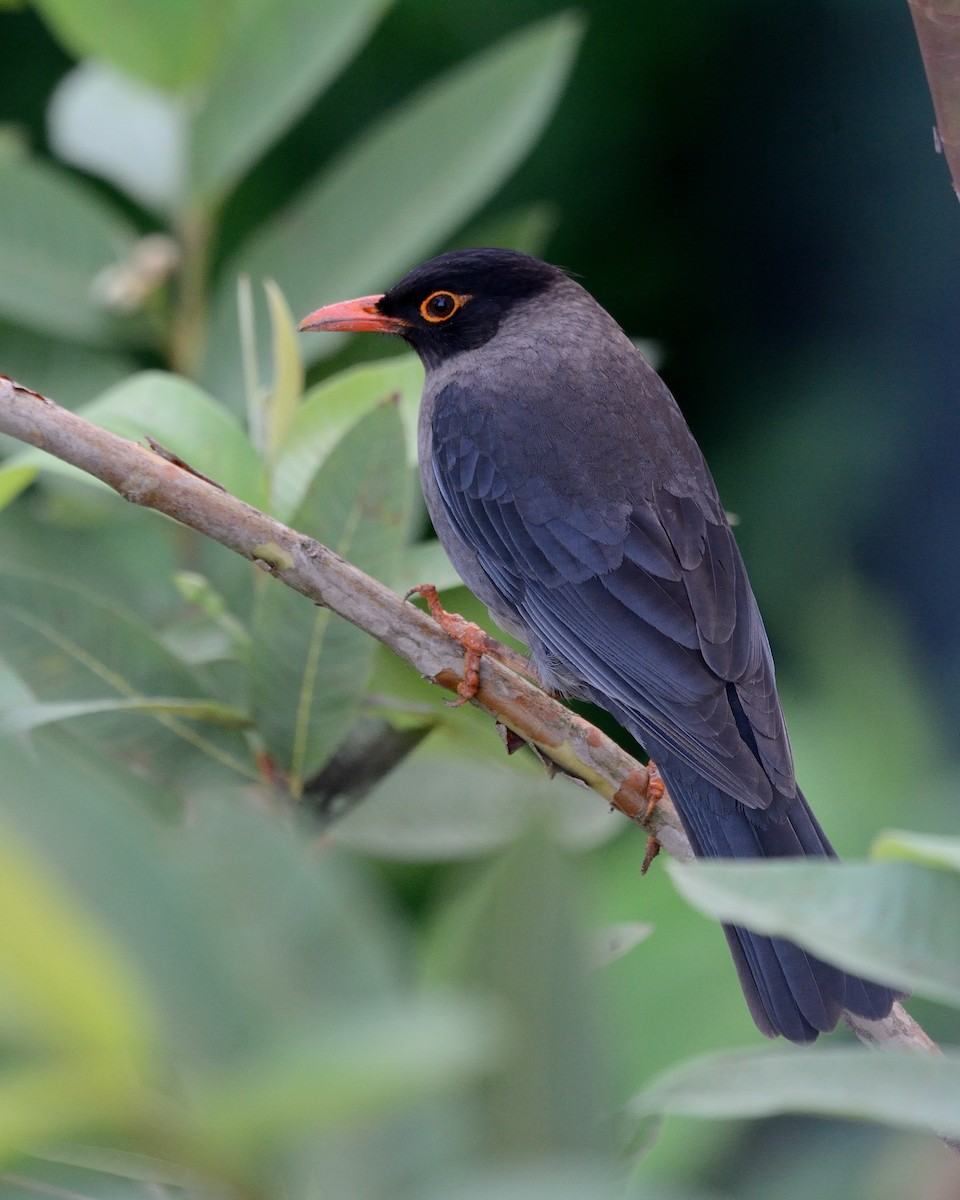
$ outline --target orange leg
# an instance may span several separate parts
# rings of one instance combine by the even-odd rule
[[[643,824],[649,820],[657,804],[665,793],[665,785],[654,762],[650,760],[647,765],[648,777],[646,792],[647,805],[643,820]],[[641,867],[641,875],[645,875],[653,861],[660,851],[661,843],[653,834],[648,837],[644,858]]]
[[[651,759],[647,765],[648,779],[646,791],[647,806],[643,819],[644,824],[649,820],[657,804],[662,798],[666,791],[664,782],[655,763]]]
[[[475,697],[479,688],[480,678],[479,674],[480,662],[484,653],[492,653],[500,658],[501,646],[473,622],[468,621],[460,614],[447,612],[441,605],[435,585],[421,584],[410,589],[405,596],[405,600],[417,594],[426,601],[430,614],[446,633],[460,642],[465,651],[463,675],[457,687],[457,699],[446,702],[452,707],[459,707]]]

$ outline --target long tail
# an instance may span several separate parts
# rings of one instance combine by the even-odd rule
[[[871,1020],[886,1016],[900,993],[849,974],[818,959],[790,941],[759,935],[735,926],[723,926],[750,1012],[760,1030],[768,1036],[781,1035],[796,1043],[814,1042],[819,1033],[833,1031],[844,1010]],[[656,760],[697,857],[763,859],[790,856],[837,857],[802,794],[779,800],[774,813],[749,810],[689,770],[678,760],[657,755]]]

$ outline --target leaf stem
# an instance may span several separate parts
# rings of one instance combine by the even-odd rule
[[[215,222],[214,215],[209,209],[200,207],[184,213],[178,224],[178,234],[181,247],[182,261],[170,335],[169,361],[172,371],[192,378],[196,376],[205,339],[207,316],[207,279]]]

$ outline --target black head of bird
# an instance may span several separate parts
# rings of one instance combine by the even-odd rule
[[[414,269],[386,293],[321,308],[300,323],[303,330],[379,331],[401,336],[417,351],[427,368],[419,430],[420,472],[426,503],[439,539],[468,587],[484,602],[500,625],[525,641],[544,686],[587,698],[613,714],[655,760],[697,856],[709,858],[832,857],[832,849],[797,784],[767,638],[745,569],[708,467],[670,391],[612,318],[582,287],[557,268],[509,250],[475,249],[447,253]],[[895,993],[823,962],[793,943],[729,926],[724,928],[750,1011],[762,1032],[805,1043],[834,1028],[843,1010],[876,1019],[889,1013]]]
[[[461,351],[475,349],[489,342],[497,333],[506,315],[519,304],[547,291],[552,283],[566,277],[556,268],[525,255],[496,250],[476,249],[447,253],[415,269],[387,293],[329,306],[306,317],[299,327],[303,330],[377,331],[398,334],[416,350],[428,368]]]

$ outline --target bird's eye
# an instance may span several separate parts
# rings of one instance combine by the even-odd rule
[[[449,320],[462,306],[464,298],[447,291],[440,290],[433,293],[420,304],[420,314],[427,321],[431,323],[439,323]]]

